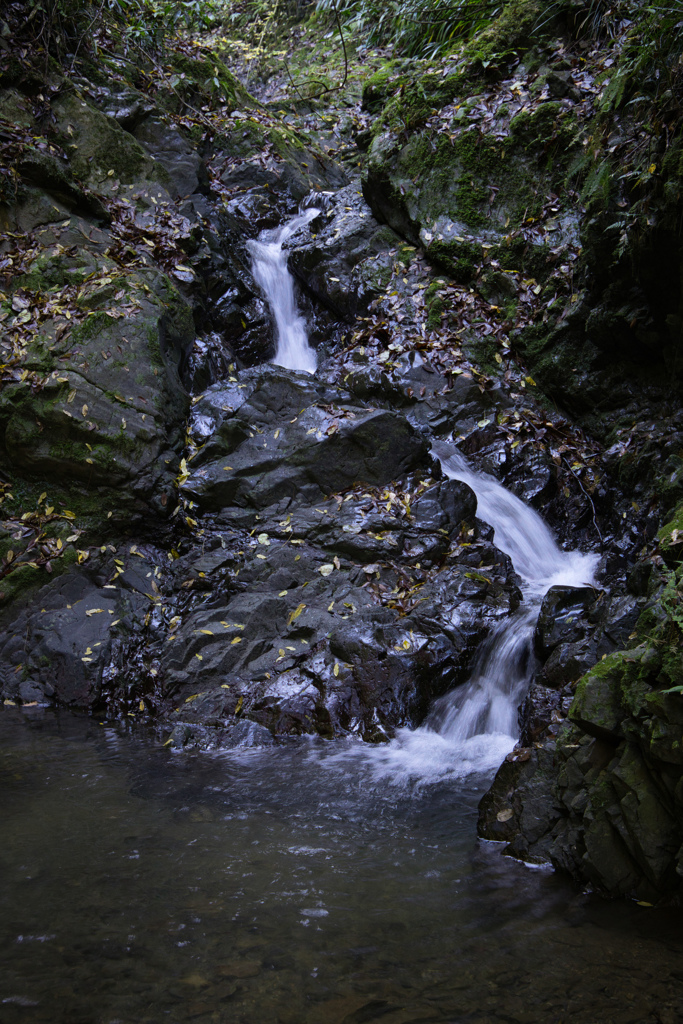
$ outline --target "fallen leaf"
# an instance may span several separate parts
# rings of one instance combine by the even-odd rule
[[[301,614],[306,607],[306,603],[302,603],[297,606],[297,608],[291,612],[288,618],[288,625],[291,626]]]

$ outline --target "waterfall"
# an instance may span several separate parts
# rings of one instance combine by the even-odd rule
[[[554,585],[584,586],[592,584],[597,559],[595,555],[563,551],[540,516],[489,475],[473,471],[462,455],[451,446],[438,442],[433,446],[447,477],[468,483],[477,496],[477,516],[494,528],[494,543],[509,556],[524,586],[522,607],[494,629],[477,654],[469,681],[435,702],[424,724],[416,730],[401,729],[394,740],[371,754],[376,770],[397,780],[424,780],[493,769],[512,748],[518,737],[518,708],[530,684],[534,669],[533,632],[544,594]],[[288,270],[283,243],[320,213],[317,209],[307,209],[280,228],[262,232],[257,240],[249,242],[254,277],[270,305],[276,323],[277,349],[274,362],[286,368],[314,373],[316,368],[315,352],[308,345],[305,321],[297,309],[293,280]]]
[[[598,555],[562,551],[542,518],[491,476],[473,471],[459,452],[439,442],[433,448],[447,477],[467,483],[477,495],[477,516],[494,528],[494,543],[509,556],[524,585],[522,606],[491,633],[478,652],[469,681],[437,700],[423,725],[414,730],[402,729],[389,745],[372,753],[376,774],[398,781],[433,781],[446,776],[458,776],[496,768],[518,739],[518,707],[527,691],[534,671],[533,632],[544,594],[554,585],[583,586],[592,584]]]
[[[297,231],[316,217],[320,211],[311,207],[295,217],[279,229],[261,231],[258,240],[250,240],[247,245],[252,256],[252,272],[269,305],[275,320],[277,346],[273,362],[286,368],[314,374],[316,367],[316,357],[308,342],[305,321],[297,309],[293,279],[287,267],[286,253],[282,249],[283,243]]]

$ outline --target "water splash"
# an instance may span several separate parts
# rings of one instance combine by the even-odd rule
[[[583,586],[593,584],[598,555],[563,551],[540,516],[492,477],[472,470],[460,453],[446,445],[437,444],[433,447],[447,477],[467,483],[477,495],[477,515],[494,528],[494,543],[509,556],[523,583],[524,601],[521,608],[492,632],[480,649],[468,682],[436,701],[423,725],[416,730],[402,729],[391,743],[370,753],[374,775],[396,783],[417,785],[494,770],[518,739],[518,708],[530,685],[535,666],[532,643],[534,629],[544,594],[554,585]]]
[[[319,215],[320,211],[314,208],[309,208],[278,229],[262,231],[258,240],[250,240],[247,245],[252,257],[252,272],[257,283],[262,290],[275,319],[277,348],[273,362],[283,367],[313,374],[316,368],[316,355],[308,343],[306,324],[297,307],[292,276],[288,270],[286,253],[282,249],[283,243],[302,227]]]

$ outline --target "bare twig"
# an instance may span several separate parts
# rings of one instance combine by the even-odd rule
[[[592,510],[592,520],[602,548],[604,547],[604,541],[596,520],[596,509],[592,497],[583,485],[579,477],[574,472],[568,461],[563,456],[562,460],[567,468],[578,484],[581,490],[588,500]]]
[[[332,5],[341,41],[344,57],[344,76],[342,81],[338,85],[324,87],[318,92],[307,97],[302,96],[298,88],[294,83],[286,56],[284,57],[286,71],[293,89],[297,95],[303,102],[318,99],[324,95],[342,90],[345,86],[348,79],[349,68],[348,59],[348,55],[343,30],[337,6],[336,0],[332,0]]]
[[[91,30],[95,24],[99,19],[106,2],[106,0],[102,0],[102,1],[95,15],[79,40],[71,62],[71,71],[73,71],[78,54],[83,40],[90,35]]]

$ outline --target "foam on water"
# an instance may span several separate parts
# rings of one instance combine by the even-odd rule
[[[283,367],[313,374],[316,368],[316,355],[308,343],[306,324],[297,307],[293,279],[288,269],[286,253],[282,249],[283,243],[302,227],[311,222],[321,211],[311,208],[299,214],[279,229],[262,231],[258,240],[250,240],[247,244],[252,257],[252,270],[255,280],[262,290],[275,320],[277,349],[273,362]]]
[[[443,443],[433,446],[447,477],[467,483],[477,495],[477,515],[494,528],[494,543],[510,557],[523,582],[524,601],[520,608],[494,630],[478,652],[469,681],[436,701],[423,725],[414,730],[402,729],[391,743],[369,752],[374,776],[382,775],[397,786],[418,785],[494,770],[518,740],[518,708],[528,690],[535,666],[532,643],[533,633],[543,596],[553,585],[580,586],[592,585],[598,555],[563,551],[540,516],[492,477],[472,470],[461,454]]]

